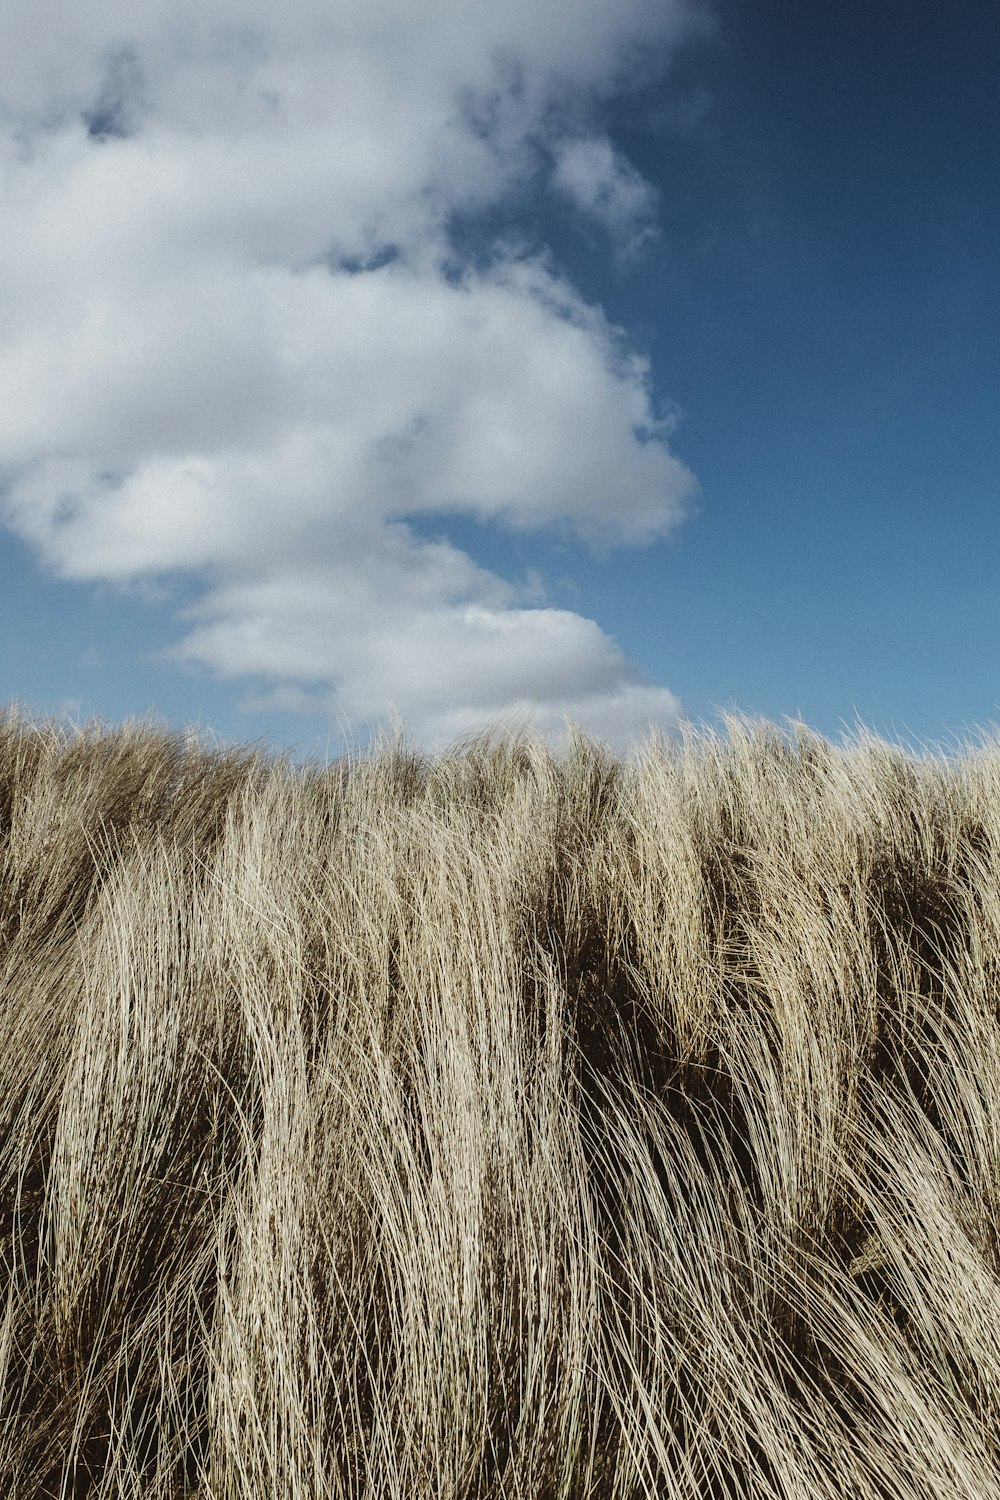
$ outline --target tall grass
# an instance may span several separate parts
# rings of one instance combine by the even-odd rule
[[[558,759],[532,740],[485,740],[433,761],[396,746],[325,768],[300,769],[249,750],[213,750],[150,727],[66,731],[7,712],[0,724],[0,1493],[16,1497],[242,1500],[417,1500],[752,1497],[756,1500],[983,1500],[1000,1495],[1000,749],[988,738],[952,757],[910,754],[863,734],[837,747],[806,730],[741,721],[624,763],[580,738]]]

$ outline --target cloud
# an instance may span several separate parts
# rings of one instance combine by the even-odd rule
[[[607,229],[616,245],[623,250],[633,253],[654,233],[653,222],[656,198],[653,188],[612,146],[606,136],[572,139],[558,143],[555,150],[553,183],[588,215],[597,220]]]
[[[554,0],[554,4],[293,0],[278,18],[263,0],[176,5],[52,0],[0,56],[4,236],[0,242],[0,514],[61,577],[127,585],[191,573],[201,583],[197,609],[182,616],[176,657],[230,678],[257,682],[264,699],[378,723],[393,709],[430,740],[511,714],[556,729],[566,713],[615,740],[677,716],[673,695],[643,681],[593,620],[522,599],[508,583],[447,542],[424,542],[413,522],[462,515],[528,532],[555,527],[602,544],[647,542],[678,524],[694,486],[653,407],[647,364],[547,258],[500,241],[463,261],[451,232],[457,217],[499,211],[548,181],[626,244],[649,231],[653,193],[598,129],[598,113],[642,57],[664,56],[699,19],[695,8],[665,0]]]
[[[653,723],[672,723],[679,715],[678,701],[667,690],[645,684],[595,622],[563,609],[518,607],[509,588],[491,575],[479,575],[467,558],[445,544],[421,544],[396,527],[394,552],[387,548],[376,564],[369,549],[363,572],[351,567],[351,559],[277,571],[248,583],[227,586],[190,612],[194,626],[176,652],[183,660],[211,665],[232,679],[259,673],[281,685],[273,706],[312,705],[356,725],[384,720],[388,705],[424,743],[440,746],[479,727],[502,720],[532,721],[541,731],[558,736],[568,716],[621,748]],[[325,691],[332,655],[338,663],[336,696]]]

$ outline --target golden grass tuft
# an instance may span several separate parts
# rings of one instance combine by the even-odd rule
[[[9,711],[0,717],[0,1489],[17,1500],[494,1500],[722,1500],[987,1500],[1000,1495],[1000,747],[988,736],[953,755],[911,754],[863,733],[836,746],[805,729],[739,720],[622,762],[579,736],[559,758],[531,739],[484,738],[434,760],[395,745],[320,769],[200,743],[149,726],[58,728]]]

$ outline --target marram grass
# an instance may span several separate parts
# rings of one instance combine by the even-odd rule
[[[621,762],[580,738],[558,758],[531,740],[482,741],[430,762],[397,746],[325,768],[297,768],[249,750],[212,750],[150,727],[64,731],[9,712],[0,721],[0,1495],[108,1500],[421,1500],[747,1497],[754,1500],[986,1500],[1000,1493],[1000,746],[987,738],[953,755],[912,755],[863,734],[836,746],[803,729],[744,722]]]

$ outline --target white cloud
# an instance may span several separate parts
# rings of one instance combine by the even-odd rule
[[[450,545],[421,543],[405,518],[462,513],[525,530],[558,524],[599,542],[644,542],[677,524],[693,484],[653,414],[646,365],[545,259],[496,246],[488,263],[459,263],[448,227],[532,180],[543,191],[547,155],[557,187],[627,242],[649,226],[652,191],[590,123],[595,101],[619,88],[638,43],[647,57],[678,41],[696,13],[678,0],[554,0],[554,4],[295,0],[276,15],[262,0],[197,5],[49,2],[24,16],[0,57],[0,280],[0,513],[63,577],[129,583],[193,569],[204,591],[176,654],[227,676],[269,682],[277,703],[324,704],[333,716],[379,721],[392,707],[430,739],[513,712],[553,729],[567,712],[615,740],[678,712],[669,692],[642,683],[597,624],[569,611],[527,606],[507,583]]]
[[[447,546],[420,544],[396,531],[395,551],[358,573],[346,562],[282,570],[249,583],[222,588],[192,614],[206,616],[208,622],[191,630],[177,653],[185,660],[209,664],[233,678],[256,672],[280,682],[272,706],[319,706],[353,726],[380,721],[391,710],[425,743],[441,746],[488,723],[532,721],[541,730],[558,737],[566,717],[584,723],[594,733],[621,748],[653,723],[670,724],[679,716],[679,703],[668,690],[643,683],[597,624],[577,614],[553,608],[520,608],[512,599],[510,590],[490,575],[479,575],[467,559]],[[332,654],[338,662],[336,698],[324,693]]]
[[[606,136],[586,138],[573,138],[557,143],[554,154],[553,181],[579,208],[603,224],[618,247],[632,253],[652,234],[656,195],[650,184],[613,148]]]

